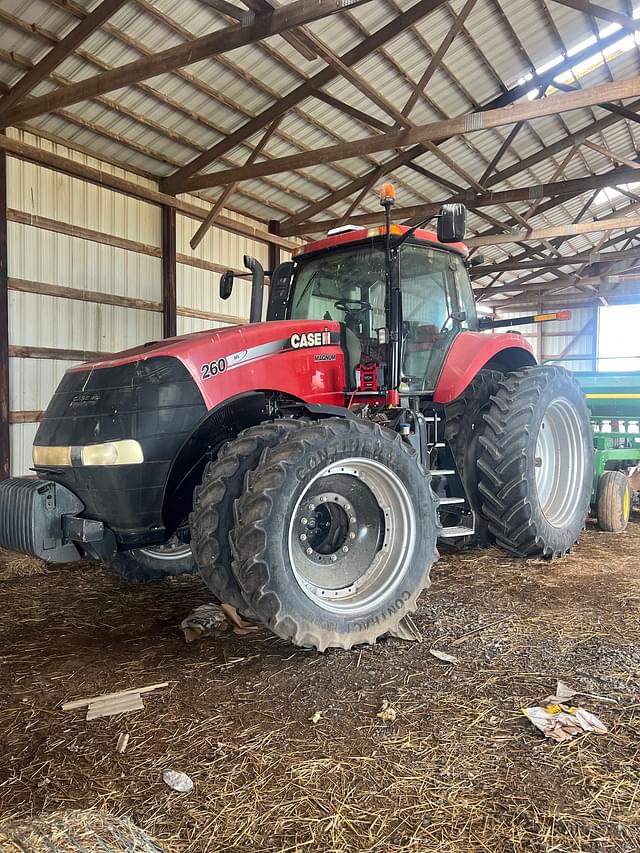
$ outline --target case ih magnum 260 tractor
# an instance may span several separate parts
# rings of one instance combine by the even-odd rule
[[[524,557],[564,555],[577,540],[589,508],[593,454],[590,422],[582,393],[567,371],[537,365],[528,345],[517,333],[481,334],[492,326],[516,322],[478,320],[468,272],[468,252],[463,244],[465,211],[459,204],[442,208],[436,232],[390,225],[393,188],[386,184],[382,196],[386,225],[372,230],[347,230],[311,244],[272,272],[266,323],[262,321],[263,270],[252,258],[244,259],[253,276],[251,323],[152,343],[67,371],[38,428],[33,454],[37,479],[11,479],[0,484],[0,542],[55,562],[86,558],[109,562],[126,575],[148,578],[191,568],[193,560],[214,595],[293,643],[322,649],[374,642],[414,610],[438,554],[437,539],[462,544],[481,538]],[[234,279],[230,272],[221,278],[221,296],[229,296]]]

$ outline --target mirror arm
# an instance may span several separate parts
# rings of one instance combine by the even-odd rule
[[[438,219],[441,214],[434,214],[436,215],[431,215],[413,226],[406,232],[401,236],[395,244],[395,248],[398,249],[403,245],[403,243],[415,234],[417,230],[425,225],[433,219]]]

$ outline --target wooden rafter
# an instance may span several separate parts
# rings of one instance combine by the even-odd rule
[[[205,153],[195,158],[162,182],[163,189],[168,192],[182,192],[188,176],[204,168],[237,145],[253,135],[277,116],[285,113],[329,83],[338,76],[339,72],[329,65],[304,81],[278,101],[268,107],[217,143]],[[408,26],[422,18],[442,4],[446,0],[419,0],[412,7],[366,38],[353,48],[341,55],[340,59],[346,65],[350,66],[358,62],[404,30]]]
[[[61,107],[67,106],[190,64],[233,49],[250,44],[286,30],[317,20],[340,11],[344,8],[342,0],[294,0],[285,6],[266,15],[256,15],[252,23],[233,25],[141,59],[132,62],[34,99],[10,112],[9,117],[11,124],[27,120]],[[371,0],[352,0],[351,8]]]
[[[281,33],[283,39],[308,61],[314,60],[317,56],[307,34],[303,28],[295,28],[290,31]],[[268,14],[277,8],[270,0],[243,0],[246,6],[254,12],[258,14]]]
[[[520,201],[534,201],[546,197],[559,197],[566,198],[592,190],[613,187],[633,181],[637,176],[635,169],[625,167],[613,169],[603,174],[568,180],[533,185],[516,189],[478,193],[468,190],[441,201],[398,208],[393,211],[393,215],[396,220],[407,220],[416,221],[437,213],[443,203],[460,202],[473,209],[480,207]],[[304,223],[291,228],[282,227],[282,233],[291,236],[328,230],[336,226],[337,220],[322,220],[315,222]],[[367,226],[378,221],[379,216],[373,212],[352,217],[350,222],[355,225]],[[495,232],[491,232],[483,235],[489,242]],[[542,210],[542,204],[538,211]]]
[[[490,110],[509,105],[526,96],[532,88],[548,88],[553,79],[569,70],[574,64],[582,62],[615,43],[618,37],[614,35],[610,35],[565,59],[541,78],[534,77],[531,81],[513,87],[482,107],[482,110]],[[307,221],[318,213],[360,191],[376,170],[375,169],[346,185],[330,193],[322,199],[308,206],[283,222],[283,229],[287,230],[294,224]],[[395,170],[410,163],[423,152],[422,146],[417,145],[392,158],[387,164],[387,175]],[[562,150],[568,145],[574,144],[567,137],[556,143],[554,151],[549,155],[543,145],[535,162],[521,161],[522,165],[516,164],[511,168],[513,175],[523,171],[543,159]],[[611,114],[589,128],[589,133],[585,130],[586,136],[613,125],[619,118]],[[497,172],[486,181],[490,185],[501,182],[502,176]],[[630,110],[640,107],[640,100],[629,106]]]
[[[640,227],[640,214],[624,217],[613,217],[576,225],[570,224],[517,232],[510,234],[473,237],[466,240],[467,245],[472,248],[512,243],[518,241],[530,241],[547,239],[560,236],[592,233]]]
[[[555,0],[555,2],[573,9],[609,22],[617,24],[627,32],[633,32],[640,29],[640,22],[630,16],[623,13],[612,10],[586,0]]]
[[[39,83],[43,80],[83,42],[117,11],[127,0],[103,0],[63,38],[13,86],[0,102],[0,120],[5,118],[10,109],[25,99]]]
[[[182,191],[204,188],[284,172],[293,169],[329,163],[334,161],[451,137],[473,133],[492,128],[573,110],[612,99],[625,99],[640,95],[640,77],[637,77],[566,94],[557,94],[539,101],[531,101],[493,110],[466,114],[453,119],[440,121],[318,149],[314,151],[273,159],[268,162],[216,172],[188,179],[182,184]]]

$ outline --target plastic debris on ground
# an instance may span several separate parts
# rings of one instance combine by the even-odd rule
[[[242,636],[259,630],[259,626],[253,624],[243,619],[233,605],[209,603],[198,606],[182,621],[180,626],[183,630],[186,642],[190,643],[196,641],[206,634],[231,629],[238,635]]]
[[[596,734],[607,734],[609,729],[593,714],[581,708],[558,703],[545,706],[534,706],[522,709],[522,713],[547,737],[559,741],[565,741],[580,733],[589,732]]]
[[[173,790],[182,793],[188,793],[193,790],[194,784],[188,775],[182,772],[171,769],[167,769],[162,773],[164,783]]]

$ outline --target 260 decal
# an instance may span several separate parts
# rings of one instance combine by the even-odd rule
[[[223,373],[227,368],[227,362],[225,358],[221,358],[201,365],[201,378],[204,380],[214,377],[219,374]]]

